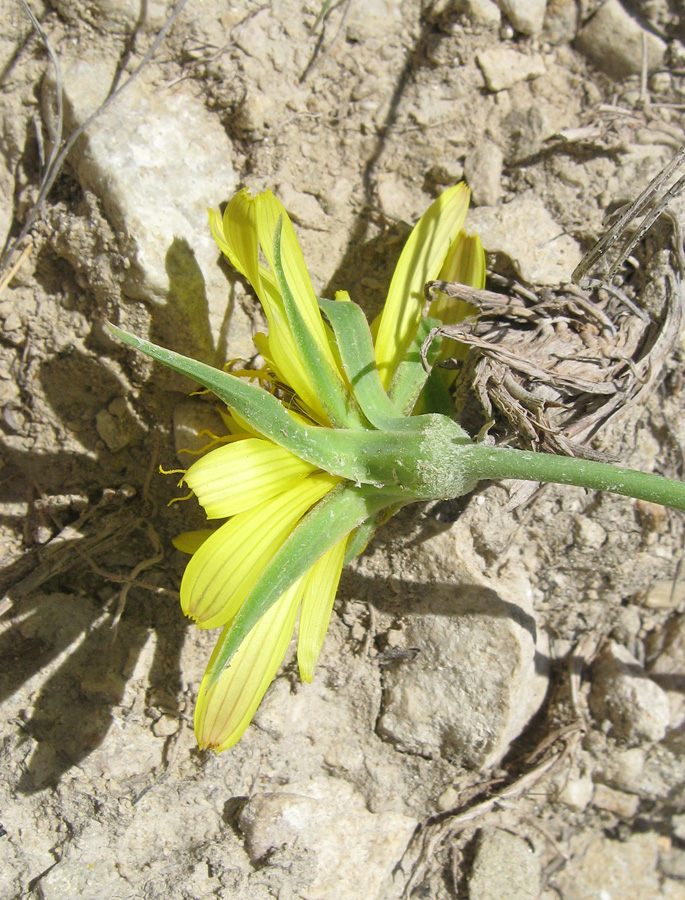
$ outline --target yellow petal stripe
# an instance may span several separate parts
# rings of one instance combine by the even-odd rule
[[[404,357],[414,334],[424,305],[423,289],[426,282],[435,279],[439,274],[449,250],[463,224],[468,206],[471,191],[462,183],[449,189],[439,196],[421,218],[413,230],[403,250],[394,273],[378,328],[375,345],[376,358],[382,383],[387,388],[397,366]]]
[[[202,628],[214,628],[225,624],[233,618],[256,582],[262,570],[307,510],[335,486],[340,480],[323,472],[300,480],[290,489],[230,519],[209,537],[192,557],[183,576],[180,593],[181,606],[185,614],[193,618]]]
[[[315,666],[319,656],[328,627],[342,568],[348,537],[347,536],[336,544],[319,559],[304,577],[304,586],[298,634],[298,642],[297,653],[300,676],[303,681],[311,682]]]
[[[203,678],[195,711],[194,723],[196,738],[201,749],[210,748],[220,752],[234,745],[242,736],[282,662],[292,636],[302,593],[302,578],[283,594],[250,631],[213,687],[207,692],[207,674]],[[214,659],[214,653],[207,668],[210,672]]]
[[[293,486],[297,480],[315,471],[315,467],[267,440],[256,438],[247,438],[220,447],[209,452],[190,467],[183,479],[193,491],[210,519],[230,517],[245,511]]]

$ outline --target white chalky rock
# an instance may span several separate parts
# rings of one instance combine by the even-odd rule
[[[474,206],[495,206],[501,198],[502,192],[501,178],[504,158],[501,148],[496,144],[488,140],[483,140],[477,144],[465,159],[465,176],[471,191],[471,201]]]
[[[658,652],[652,656],[649,667],[649,673],[652,679],[662,687],[668,697],[670,709],[670,728],[677,730],[681,740],[685,738],[685,613],[672,617],[657,638]]]
[[[519,735],[544,698],[547,683],[543,654],[536,653],[536,640],[539,636],[533,615],[489,588],[461,586],[441,590],[435,587],[426,603],[412,609],[405,628],[406,646],[420,651],[415,659],[390,666],[386,670],[383,712],[379,722],[379,732],[405,751],[436,758],[443,756],[473,767],[486,767],[501,759],[513,739]]]
[[[608,720],[617,737],[627,742],[637,744],[643,741],[659,741],[665,736],[670,717],[668,697],[659,685],[649,678],[633,655],[626,648],[614,642],[610,642],[592,667],[592,687],[590,695],[590,704],[593,714],[599,721]]]
[[[310,883],[303,887],[302,896],[316,900],[357,900],[361,896],[372,898],[380,896],[384,883],[388,882],[417,824],[414,819],[395,813],[374,814],[367,810],[362,796],[347,781],[321,776],[307,783],[289,785],[281,792],[253,794],[242,812],[238,823],[245,838],[247,852],[253,863],[264,861],[270,852],[284,848],[304,857],[313,857],[314,865]]]
[[[178,346],[181,333],[187,353],[201,353],[207,358],[218,349],[218,361],[225,359],[224,348],[217,346],[227,315],[230,288],[218,262],[220,254],[208,228],[206,209],[230,198],[238,185],[231,145],[220,124],[183,86],[169,87],[147,80],[144,72],[90,127],[73,152],[72,159],[80,184],[100,197],[108,220],[126,245],[130,266],[123,284],[124,294],[159,307],[155,315],[157,337]],[[70,126],[81,124],[100,105],[113,81],[112,60],[93,61],[82,59],[65,68],[65,95]],[[249,323],[232,321],[232,353],[250,354]]]
[[[607,0],[588,21],[579,32],[574,45],[599,68],[619,80],[629,75],[641,73],[643,53],[643,40],[647,53],[647,65],[650,72],[660,68],[663,64],[667,44],[660,38],[642,28],[636,20],[631,17],[619,0]]]
[[[546,73],[546,67],[542,55],[538,53],[524,54],[512,48],[498,47],[478,53],[476,59],[481,70],[487,87],[490,91],[497,92],[508,89],[520,82],[536,78]]]
[[[117,34],[122,33],[130,33],[142,21],[151,29],[161,28],[168,14],[163,0],[98,0],[97,4],[86,0],[55,0],[53,5],[64,19],[71,22],[88,22],[103,31]]]
[[[571,273],[582,257],[579,245],[574,239],[564,233],[562,228],[550,215],[539,199],[523,197],[497,207],[486,207],[469,210],[465,229],[479,234],[486,252],[502,254],[510,260],[517,273],[525,283],[542,285],[556,285],[570,280]]]
[[[523,34],[530,35],[535,34],[542,29],[546,8],[546,0],[498,0],[498,5],[516,31]]]
[[[469,879],[469,900],[536,900],[540,895],[541,866],[538,858],[524,839],[503,829],[480,829],[472,873]]]

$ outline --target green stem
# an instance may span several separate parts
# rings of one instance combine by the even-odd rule
[[[652,502],[685,511],[685,483],[615,465],[576,458],[503,448],[495,448],[480,444],[465,446],[460,454],[470,471],[480,479],[503,479],[507,478],[575,485],[589,489],[604,490]]]

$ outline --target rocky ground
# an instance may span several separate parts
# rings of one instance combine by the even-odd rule
[[[213,363],[252,355],[251,334],[263,321],[248,286],[220,260],[206,225],[205,207],[223,204],[239,186],[272,187],[293,216],[318,294],[346,288],[371,316],[379,309],[407,229],[442,188],[466,176],[474,196],[470,220],[488,251],[489,270],[538,289],[563,283],[600,233],[606,214],[635,197],[684,142],[685,20],[678,4],[583,0],[346,0],[329,8],[318,1],[189,0],[149,63],[74,144],[31,230],[31,247],[0,294],[0,515],[3,600],[0,630],[0,898],[388,900],[402,897],[483,900],[678,900],[685,897],[685,588],[681,579],[683,517],[646,504],[567,488],[549,488],[513,509],[511,484],[487,486],[465,501],[406,509],[383,530],[344,578],[314,684],[300,685],[292,651],[243,740],[221,756],[196,750],[191,711],[215,635],[187,627],[176,598],[185,559],[170,545],[173,535],[203,522],[194,502],[166,505],[179,493],[173,479],[157,475],[217,412],[185,383],[116,345],[103,330],[103,319]],[[66,139],[133,73],[175,6],[165,0],[28,0],[59,63],[59,75],[19,0],[5,0],[0,10],[0,235],[16,234],[34,206],[60,127]],[[594,446],[638,468],[683,477],[684,405],[679,344],[660,371],[652,395],[601,431]],[[639,243],[624,288],[655,316],[667,289],[668,233],[662,227]]]

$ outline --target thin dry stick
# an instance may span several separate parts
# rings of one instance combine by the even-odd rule
[[[572,280],[577,284],[581,283],[587,273],[623,235],[631,222],[642,214],[656,196],[657,200],[655,207],[658,211],[651,220],[650,225],[655,221],[672,198],[669,191],[663,196],[663,187],[673,174],[685,164],[685,145],[683,145],[672,159],[657,175],[635,200],[623,212],[614,224],[597,242],[583,258],[572,274]],[[607,280],[611,279],[628,254],[622,251],[606,275]],[[679,192],[683,186],[682,177],[677,183]],[[641,237],[645,231],[641,231]]]
[[[33,242],[29,241],[24,248],[18,259],[14,262],[0,279],[0,298],[7,286],[21,268],[33,250],[34,247]]]
[[[156,36],[151,46],[139,64],[126,81],[110,94],[105,100],[68,138],[58,153],[51,153],[52,164],[48,166],[42,180],[38,198],[31,209],[17,238],[8,245],[0,258],[0,273],[8,266],[19,245],[29,232],[41,210],[45,199],[55,181],[76,141],[98,117],[102,115],[117,98],[129,87],[151,60],[185,6],[189,0],[179,0],[166,22]],[[59,94],[62,94],[61,81],[56,86]],[[61,98],[58,102],[58,108],[61,108]],[[35,16],[30,16],[35,23]]]
[[[41,38],[55,70],[56,118],[54,133],[50,135],[52,142],[52,149],[45,170],[45,174],[49,173],[54,165],[57,154],[62,141],[63,125],[63,82],[61,68],[58,58],[42,26],[25,0],[20,0],[34,27]]]

